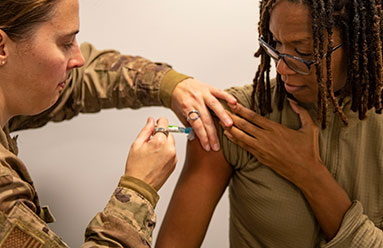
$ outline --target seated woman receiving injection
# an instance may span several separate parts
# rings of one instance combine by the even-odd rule
[[[232,88],[227,91],[235,96],[240,104],[229,106],[238,116],[233,115],[234,127],[219,129],[222,150],[217,153],[205,153],[197,142],[189,142],[185,165],[175,190],[158,238],[156,247],[200,247],[215,207],[225,189],[229,184],[230,210],[230,246],[234,248],[241,247],[305,248],[312,247],[377,247],[383,247],[383,132],[382,99],[383,79],[382,44],[383,22],[382,1],[350,0],[321,0],[317,1],[301,0],[261,0],[260,5],[259,40],[261,48],[255,55],[262,59],[254,80],[254,85]],[[276,63],[277,79],[269,81],[270,64],[273,59]]]

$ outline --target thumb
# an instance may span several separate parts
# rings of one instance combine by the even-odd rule
[[[312,119],[308,111],[297,104],[298,103],[291,99],[288,99],[291,107],[295,113],[299,115],[301,121],[302,127],[303,128],[309,126],[307,125],[312,125],[313,123]]]
[[[149,117],[146,124],[142,130],[141,130],[136,139],[135,143],[140,146],[144,143],[148,141],[150,138],[154,130],[155,124],[154,119],[150,117]]]

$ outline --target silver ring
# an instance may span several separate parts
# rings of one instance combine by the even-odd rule
[[[188,112],[187,117],[187,121],[193,120],[197,120],[200,116],[200,115],[199,111],[195,110],[192,110]],[[191,116],[192,114],[196,114],[196,116],[192,118]]]
[[[170,132],[166,129],[161,127],[156,127],[154,130],[152,135],[154,136],[156,133],[160,132],[164,134],[168,137],[169,133]]]

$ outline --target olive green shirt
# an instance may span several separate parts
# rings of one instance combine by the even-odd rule
[[[329,105],[327,128],[320,130],[319,138],[321,158],[331,174],[345,191],[353,202],[352,206],[345,215],[338,233],[330,242],[326,242],[311,208],[301,191],[296,186],[267,167],[263,165],[248,152],[229,141],[223,134],[222,127],[219,133],[225,158],[233,166],[233,175],[229,187],[230,209],[230,241],[231,247],[269,247],[299,248],[320,247],[324,248],[383,247],[383,115],[376,114],[373,110],[369,111],[367,119],[362,121],[358,120],[358,114],[350,110],[351,101],[347,98],[342,109],[349,119],[349,123],[347,127],[343,124],[338,115],[334,114],[333,107]],[[290,107],[286,99],[282,111],[278,111],[274,87],[272,104],[273,112],[265,117],[293,129],[299,129],[301,124],[298,116]],[[251,98],[252,86],[248,86],[232,88],[227,91],[234,95],[240,103],[247,107],[253,108]],[[314,106],[305,105],[314,120],[316,119],[316,111]],[[255,100],[255,110],[260,112],[258,100]]]
[[[68,120],[81,113],[93,113],[105,108],[138,108],[143,106],[162,105],[169,107],[171,103],[171,94],[177,83],[189,77],[173,71],[169,65],[151,62],[141,57],[126,56],[112,50],[99,51],[87,43],[80,46],[85,59],[85,65],[74,70],[67,81],[66,86],[57,103],[48,110],[36,116],[20,116],[13,118],[3,130],[0,129],[0,248],[37,247],[68,247],[47,225],[55,220],[47,207],[41,207],[31,178],[24,163],[17,157],[17,149],[16,138],[11,138],[10,132],[17,130],[43,126],[50,121],[57,121]],[[155,190],[140,180],[129,177],[122,177],[104,210],[97,214],[89,224],[85,232],[85,242],[82,247],[150,247],[152,232],[155,225],[156,217],[153,210],[159,198]]]

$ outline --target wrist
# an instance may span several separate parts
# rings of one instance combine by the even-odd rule
[[[179,83],[186,79],[192,77],[177,72],[171,69],[164,76],[161,80],[160,83],[160,99],[163,105],[166,107],[170,108],[171,104],[171,97],[174,90]]]
[[[304,185],[301,189],[306,199],[310,205],[316,217],[327,240],[331,240],[337,233],[341,225],[344,215],[350,207],[352,203],[348,195],[332,176],[324,165],[322,169],[316,172],[314,176],[310,178],[313,181]]]
[[[137,178],[125,175],[121,177],[119,184],[119,186],[131,189],[142,195],[145,199],[146,198],[152,205],[154,209],[159,199],[159,195],[158,195],[156,190],[148,184],[141,180]]]
[[[311,165],[312,170],[310,174],[305,176],[301,183],[297,185],[306,196],[306,197],[310,197],[318,195],[324,189],[328,186],[328,181],[334,180],[328,170],[322,163],[318,162],[313,165]]]

